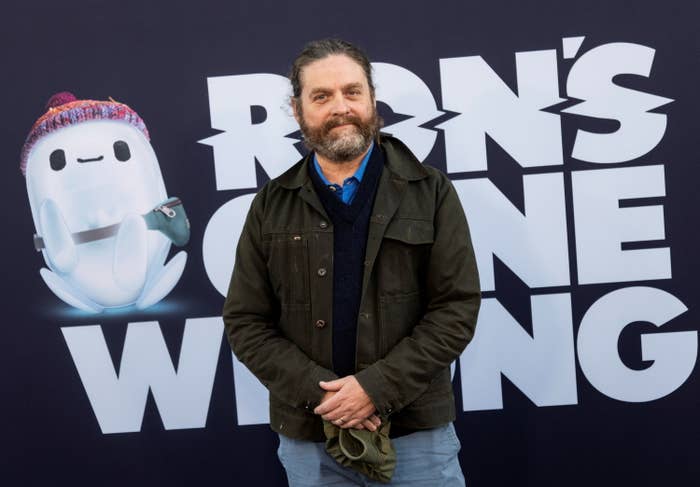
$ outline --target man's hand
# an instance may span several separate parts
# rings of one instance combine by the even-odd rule
[[[370,430],[373,425],[376,430],[376,422],[369,417],[375,412],[375,408],[367,394],[354,376],[348,376],[332,381],[319,383],[320,387],[327,392],[321,404],[315,409],[314,413],[320,415],[325,419],[342,428],[355,428],[359,425]],[[330,398],[328,392],[334,393]]]
[[[371,414],[370,416],[354,426],[354,429],[362,430],[366,429],[370,431],[376,431],[381,425],[381,419],[375,414]],[[334,391],[326,391],[321,401],[321,405],[328,400],[337,393]]]
[[[322,404],[324,403],[334,396],[337,393],[334,391],[326,391],[324,394],[323,398],[321,399],[320,404]]]

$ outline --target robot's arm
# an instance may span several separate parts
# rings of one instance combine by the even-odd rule
[[[55,202],[50,198],[43,201],[40,207],[39,214],[39,230],[42,235],[49,264],[52,269],[61,274],[67,274],[72,272],[75,268],[78,262],[77,250],[70,231],[60,210]]]

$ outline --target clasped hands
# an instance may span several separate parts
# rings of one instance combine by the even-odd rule
[[[321,415],[323,419],[331,422],[337,426],[344,429],[350,428],[374,431],[381,425],[381,421],[375,413],[375,407],[367,394],[354,376],[352,375],[328,382],[322,381],[318,385],[326,391],[320,405],[314,409],[314,414]]]

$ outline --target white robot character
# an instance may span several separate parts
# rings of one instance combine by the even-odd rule
[[[70,305],[89,312],[100,312],[105,309],[134,305],[141,310],[163,299],[176,285],[184,269],[187,255],[181,250],[165,265],[171,242],[182,245],[189,239],[189,222],[177,197],[168,199],[158,161],[149,141],[147,129],[139,116],[126,105],[113,101],[77,100],[71,93],[63,92],[49,99],[48,112],[35,123],[22,150],[21,168],[25,175],[30,205],[36,231],[34,246],[41,251],[48,267],[40,270],[41,277],[54,294]]]

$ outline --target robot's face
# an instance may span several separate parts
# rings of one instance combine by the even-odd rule
[[[151,145],[141,132],[124,121],[96,120],[79,123],[56,131],[41,138],[29,155],[26,174],[29,197],[35,220],[39,205],[47,198],[53,199],[62,211],[69,227],[74,231],[110,224],[119,221],[128,213],[145,213],[165,198],[165,190],[157,159]]]

